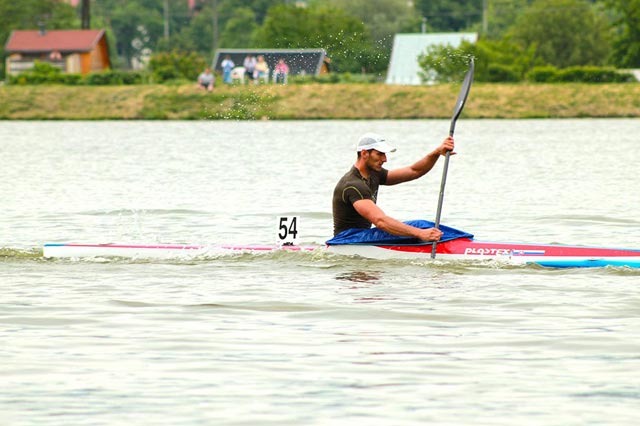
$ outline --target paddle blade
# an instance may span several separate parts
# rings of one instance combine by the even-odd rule
[[[472,82],[473,82],[474,70],[475,67],[473,57],[470,61],[469,69],[466,74],[455,105],[450,128],[449,136],[453,136],[455,129],[456,122],[462,111],[469,93]]]

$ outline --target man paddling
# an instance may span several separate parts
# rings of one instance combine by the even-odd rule
[[[393,235],[414,237],[426,241],[438,241],[442,235],[441,231],[434,228],[420,229],[401,222],[385,214],[376,204],[378,189],[379,185],[392,185],[417,179],[423,176],[432,169],[440,156],[445,156],[448,150],[453,156],[454,141],[451,136],[446,138],[440,146],[410,166],[389,170],[385,169],[383,165],[387,160],[386,154],[395,151],[382,136],[374,133],[366,133],[360,137],[357,146],[357,159],[354,165],[340,180],[335,187],[333,197],[333,208],[334,236],[347,229],[356,228],[369,229],[372,224],[376,227]]]

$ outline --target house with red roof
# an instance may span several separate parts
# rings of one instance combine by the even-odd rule
[[[109,69],[110,65],[108,46],[105,31],[101,30],[16,30],[11,33],[5,47],[5,51],[8,55],[6,61],[6,73],[14,75],[32,68],[35,61],[45,62],[57,67],[66,73],[79,73],[84,74]]]

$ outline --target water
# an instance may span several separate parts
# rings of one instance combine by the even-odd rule
[[[622,268],[569,270],[430,262],[383,262],[309,253],[247,254],[173,261],[91,260],[42,260],[41,245],[46,242],[273,243],[279,215],[300,215],[301,243],[322,243],[330,234],[332,185],[352,165],[354,140],[365,131],[385,133],[398,147],[388,167],[406,166],[434,147],[449,130],[447,120],[428,121],[226,122],[0,122],[3,217],[0,221],[0,409],[0,425],[113,425],[117,424],[190,425],[376,424],[501,425],[636,425],[640,415],[640,272]],[[480,239],[640,247],[638,120],[583,120],[477,121],[461,119],[456,129],[457,155],[451,159],[442,222],[473,233]],[[437,202],[442,163],[422,180],[380,190],[379,206],[398,219],[432,218]]]

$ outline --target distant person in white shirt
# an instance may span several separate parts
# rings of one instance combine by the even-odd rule
[[[243,64],[243,65],[245,69],[245,74],[249,79],[253,80],[254,78],[254,73],[255,67],[257,62],[255,56],[248,54],[245,58]]]
[[[211,69],[207,67],[198,77],[197,82],[198,80],[198,88],[202,90],[206,90],[210,92],[213,91],[214,84],[215,80],[215,77],[211,71]]]
[[[235,66],[234,62],[231,59],[230,55],[226,55],[224,60],[222,61],[221,65],[223,72],[223,79],[224,83],[229,84],[233,83],[232,82],[231,71]]]

